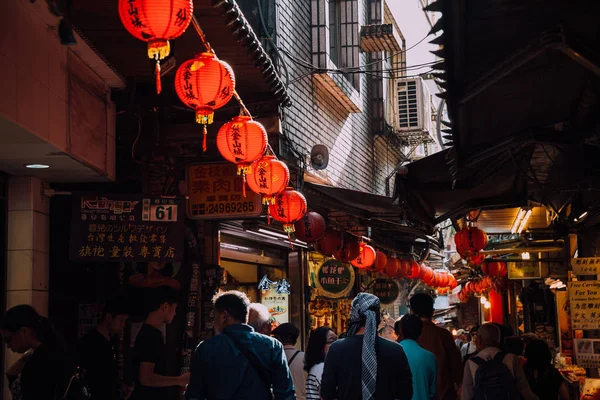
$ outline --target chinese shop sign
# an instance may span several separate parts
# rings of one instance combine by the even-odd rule
[[[600,329],[600,281],[581,281],[579,282],[570,282],[568,285],[569,291],[571,320],[572,324],[572,329],[576,330],[593,329]]]
[[[184,225],[185,212],[180,198],[168,198],[138,195],[115,195],[99,196],[82,195],[74,197],[73,213],[71,227],[71,261],[106,261],[111,262],[134,261],[174,262],[181,261],[184,249]]]
[[[230,163],[219,163],[217,164],[203,164],[191,165],[187,171],[187,188],[189,197],[187,211],[188,216],[193,219],[215,219],[260,216],[262,209],[261,196],[247,189],[245,198],[243,188],[244,183],[241,176],[237,175],[237,165]]]
[[[289,322],[289,305],[290,285],[285,278],[278,281],[271,281],[266,274],[264,275],[259,284],[257,289],[261,290],[261,302],[269,311],[269,312],[278,324],[286,323]]]
[[[537,279],[541,278],[541,262],[508,262],[508,278],[516,280],[531,279]]]
[[[394,303],[400,294],[399,287],[396,281],[389,279],[376,279],[374,286],[374,295],[380,299],[381,304],[389,304]]]
[[[600,257],[593,257],[589,258],[575,258],[571,259],[571,264],[574,274],[579,275],[600,275]]]
[[[353,267],[349,264],[333,259],[328,259],[322,263],[317,272],[315,284],[323,296],[331,298],[340,298],[346,296],[352,290],[355,280],[355,275]]]

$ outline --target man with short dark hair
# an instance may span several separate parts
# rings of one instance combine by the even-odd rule
[[[394,330],[397,337],[396,342],[401,343],[401,342],[404,338],[403,337],[401,326],[401,321],[402,317],[401,317],[397,319],[394,324]]]
[[[238,291],[229,291],[217,295],[213,298],[214,308],[214,325],[217,336],[200,343],[196,349],[192,358],[190,383],[186,389],[185,400],[239,399],[240,400],[292,400],[296,398],[293,384],[281,343],[265,335],[254,332],[253,328],[247,324],[250,302],[245,294]]]
[[[432,297],[425,293],[419,293],[410,298],[410,304],[411,312],[421,318],[423,324],[422,333],[418,341],[419,345],[424,349],[429,351],[434,354],[437,362],[437,377],[436,400],[455,400],[457,397],[455,386],[459,387],[462,382],[463,365],[460,352],[455,343],[451,333],[447,330],[436,326],[432,321],[434,309],[434,301]]]
[[[435,356],[430,352],[422,348],[417,342],[422,332],[423,323],[419,317],[413,314],[409,314],[404,316],[400,321],[400,328],[403,334],[404,339],[401,343],[409,363],[412,375],[413,389],[413,395],[412,400],[431,400],[435,398],[437,379],[437,366]]]
[[[321,396],[323,400],[373,400],[410,400],[412,396],[412,376],[405,353],[399,344],[377,336],[377,328],[380,322],[380,303],[377,297],[368,293],[359,293],[352,303],[352,309],[347,337],[337,341],[330,346],[325,362],[321,385]]]
[[[122,384],[119,377],[119,371],[117,363],[117,353],[116,349],[119,335],[123,330],[128,317],[128,307],[124,299],[118,298],[106,302],[102,311],[102,316],[96,328],[87,333],[80,341],[77,347],[79,364],[85,371],[85,375],[91,394],[91,400],[118,400],[122,397],[128,397],[131,389]]]
[[[304,357],[305,353],[295,348],[300,333],[299,329],[291,323],[283,323],[272,332],[275,338],[280,341],[283,345],[286,357],[296,392],[296,399],[303,400],[306,398],[306,373],[304,369]]]
[[[133,353],[133,367],[135,386],[132,396],[132,400],[162,400],[168,397],[168,387],[179,386],[185,387],[189,380],[189,373],[178,376],[166,376],[166,349],[162,331],[159,329],[165,324],[171,324],[176,312],[178,295],[175,289],[165,286],[149,289],[148,306],[148,314],[142,327],[136,337]]]

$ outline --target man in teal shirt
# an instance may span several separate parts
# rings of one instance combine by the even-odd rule
[[[412,375],[413,385],[413,395],[412,400],[430,400],[435,398],[437,378],[437,364],[434,354],[424,349],[417,343],[422,331],[422,321],[416,314],[407,314],[400,321],[400,328],[404,339],[401,343],[409,363]]]

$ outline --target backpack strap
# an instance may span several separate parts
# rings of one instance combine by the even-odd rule
[[[263,369],[256,355],[247,348],[240,343],[234,336],[227,332],[223,332],[230,340],[246,359],[250,365],[257,373],[260,379],[267,390],[270,394],[271,389],[271,385],[269,375],[268,377],[268,372]]]
[[[494,361],[503,362],[504,359],[506,355],[507,354],[501,351],[494,356]]]
[[[481,358],[482,357],[476,356],[478,357],[473,357],[468,359],[468,360],[472,361],[478,366],[482,366],[486,361]]]
[[[291,358],[288,363],[288,366],[292,366],[291,365],[296,357],[300,352],[300,350],[296,350],[296,351]]]

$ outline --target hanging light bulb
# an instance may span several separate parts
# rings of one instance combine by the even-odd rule
[[[524,260],[529,260],[531,257],[529,252],[524,252],[522,253],[521,254],[521,258]]]
[[[481,304],[486,304],[487,302],[487,300],[485,296],[482,296],[480,299]]]
[[[485,303],[484,306],[485,309],[489,309],[491,308],[491,304],[489,301]]]

